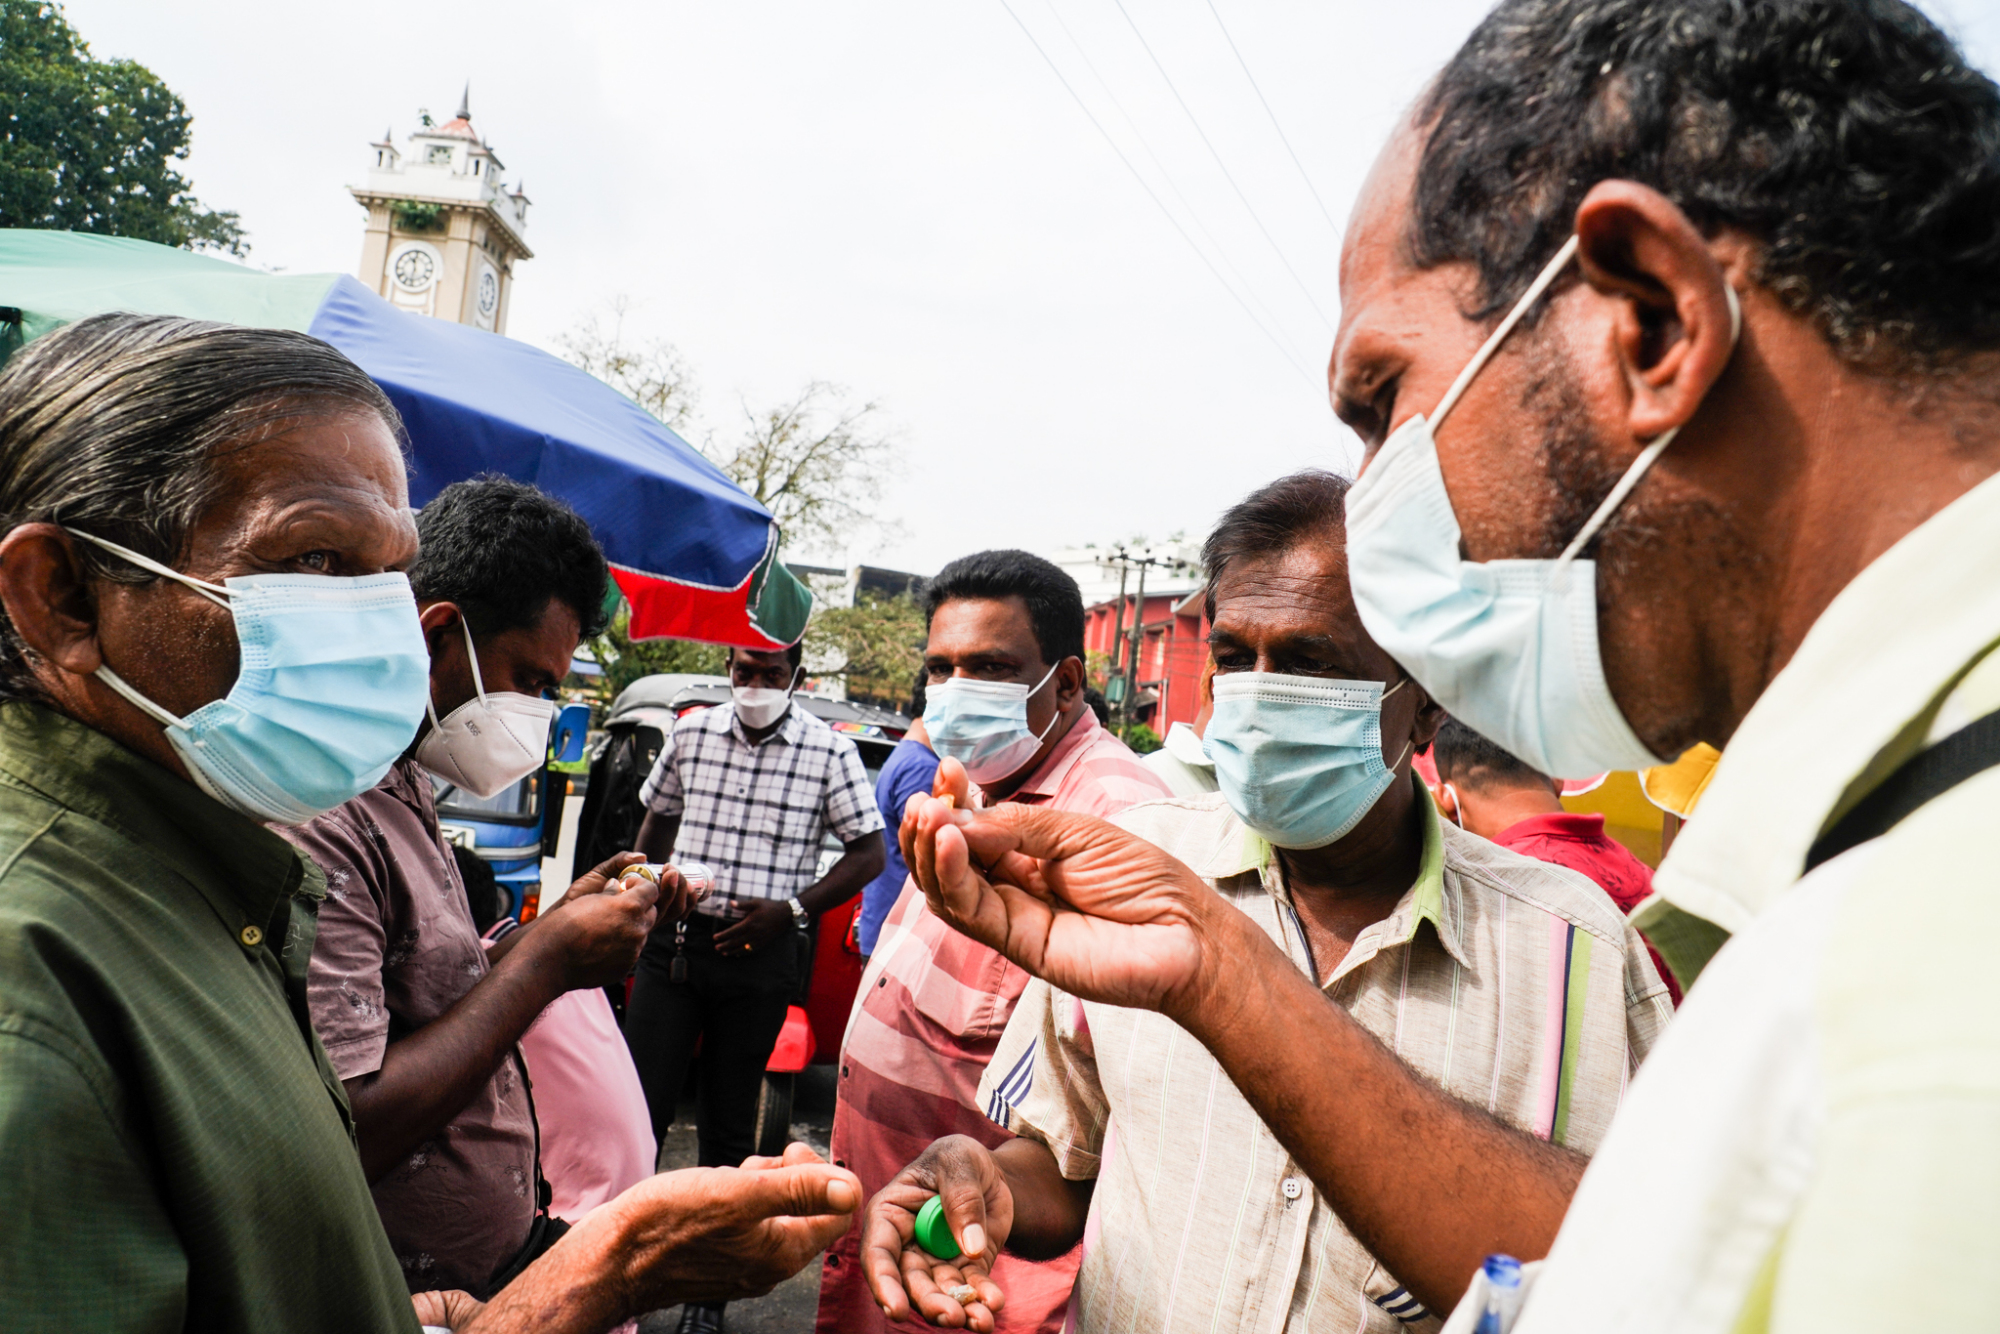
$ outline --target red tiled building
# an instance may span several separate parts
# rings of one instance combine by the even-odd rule
[[[1147,591],[1140,617],[1141,627],[1137,676],[1137,717],[1163,736],[1173,722],[1192,722],[1198,710],[1198,683],[1207,654],[1201,590],[1182,587],[1159,593]],[[1135,612],[1136,594],[1128,593],[1121,602],[1117,597],[1091,605],[1086,612],[1085,643],[1094,665],[1102,653],[1107,664],[1115,657],[1122,675]],[[1123,639],[1123,646],[1114,651],[1114,644]]]

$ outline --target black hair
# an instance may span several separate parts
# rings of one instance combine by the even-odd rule
[[[585,521],[563,502],[533,486],[494,473],[448,485],[418,513],[419,553],[408,575],[419,602],[447,600],[458,604],[475,636],[537,626],[552,599],[574,611],[585,639],[603,632],[608,623],[609,574],[605,557]]]
[[[1353,483],[1335,473],[1319,469],[1305,469],[1265,485],[1226,511],[1204,543],[1202,558],[1207,580],[1204,596],[1205,617],[1212,623],[1215,616],[1215,590],[1225,570],[1235,561],[1289,551],[1311,536],[1344,528],[1344,500]]]
[[[1080,589],[1073,578],[1050,561],[1022,550],[1004,549],[975,553],[949,562],[925,587],[922,602],[927,629],[940,605],[952,600],[1021,598],[1026,605],[1033,634],[1045,665],[1054,665],[1069,657],[1084,658],[1084,609]]]
[[[1111,726],[1111,717],[1107,699],[1095,686],[1086,686],[1084,693],[1085,702],[1100,725],[1107,727]]]
[[[1523,784],[1546,785],[1550,780],[1492,741],[1455,718],[1447,718],[1432,743],[1432,757],[1440,779],[1479,787],[1509,780]]]
[[[2000,92],[1931,21],[1901,0],[1504,0],[1484,19],[1432,84],[1414,118],[1425,138],[1414,192],[1411,255],[1421,267],[1470,260],[1480,272],[1479,306],[1469,316],[1488,321],[1510,306],[1569,235],[1584,194],[1605,178],[1629,179],[1661,191],[1705,233],[1736,227],[1761,241],[1756,275],[1788,308],[1812,321],[1840,354],[1858,365],[1890,371],[1949,368],[1958,354],[2000,348]]]
[[[914,719],[922,716],[927,706],[927,689],[929,677],[928,669],[920,664],[916,671],[905,715]]]
[[[122,545],[172,567],[185,560],[195,525],[220,496],[225,481],[219,460],[260,440],[282,424],[352,413],[373,414],[403,443],[401,416],[369,376],[333,346],[303,333],[236,326],[167,316],[109,313],[78,320],[16,351],[0,372],[0,532],[33,522],[57,523]],[[20,636],[0,609],[0,698],[39,698],[42,694]],[[92,578],[132,584],[149,584],[157,575],[80,540],[71,549]]]
[[[786,654],[788,665],[796,672],[802,663],[803,651],[803,640],[785,647],[782,651]],[[781,650],[752,648],[746,646],[732,646],[725,654],[725,664],[739,647],[745,652],[774,653]]]

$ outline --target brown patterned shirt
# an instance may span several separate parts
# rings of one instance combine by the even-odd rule
[[[337,1074],[344,1081],[381,1069],[387,1046],[440,1017],[486,974],[487,962],[455,863],[439,829],[428,775],[412,760],[396,764],[377,787],[303,826],[281,831],[325,870],[328,885],[309,971],[309,999],[313,1023]],[[519,1067],[510,1059],[453,1120],[372,1186],[377,1209],[412,1291],[460,1288],[479,1292],[525,1242],[535,1212],[533,1123]]]

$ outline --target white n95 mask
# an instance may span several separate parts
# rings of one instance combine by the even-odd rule
[[[476,695],[440,720],[427,694],[426,705],[433,728],[417,748],[415,757],[422,766],[446,782],[481,799],[494,796],[539,767],[545,759],[556,706],[553,701],[515,692],[485,692],[469,624],[461,617]]]
[[[1032,758],[1061,715],[1059,708],[1039,735],[1028,727],[1027,701],[1053,678],[1054,666],[1035,686],[1009,682],[992,682],[956,677],[927,686],[924,723],[932,748],[939,756],[959,760],[974,783],[986,784],[1013,774]]]
[[[1663,764],[1637,737],[1612,696],[1603,672],[1596,616],[1595,563],[1577,555],[1606,523],[1677,434],[1671,429],[1647,444],[1559,558],[1471,562],[1460,559],[1461,532],[1438,463],[1434,434],[1479,371],[1579,249],[1573,236],[1554,257],[1453,383],[1431,416],[1414,415],[1394,432],[1347,497],[1347,553],[1352,590],[1362,622],[1379,645],[1407,669],[1449,713],[1542,773],[1562,779]],[[1740,302],[1727,285],[1733,344],[1741,333]]]
[[[731,687],[732,702],[738,719],[745,728],[755,730],[773,725],[784,715],[791,701],[791,691],[753,687]]]

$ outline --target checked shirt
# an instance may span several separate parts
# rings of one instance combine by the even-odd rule
[[[843,844],[884,827],[868,777],[855,745],[795,704],[775,732],[755,746],[748,741],[731,705],[708,708],[682,715],[640,794],[641,804],[659,815],[681,817],[673,859],[706,863],[716,875],[715,893],[701,908],[721,907],[724,899],[787,899],[814,885],[823,831],[830,829]]]

